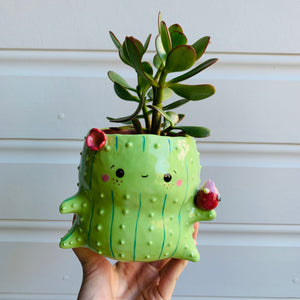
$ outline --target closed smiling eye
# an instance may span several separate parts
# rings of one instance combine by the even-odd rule
[[[146,178],[150,175],[142,175],[142,178]]]

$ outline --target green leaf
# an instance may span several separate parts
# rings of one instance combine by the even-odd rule
[[[161,12],[159,12],[158,17],[158,28],[159,34],[161,31],[161,27],[162,17]]]
[[[144,119],[144,115],[137,115],[134,119]],[[128,124],[132,124],[133,119],[131,119],[131,120],[124,122],[121,123]]]
[[[143,69],[145,73],[151,77],[153,76],[153,69],[151,65],[147,62],[142,62],[142,69]]]
[[[207,137],[211,134],[209,129],[204,127],[190,126],[177,126],[179,127],[175,127],[175,129],[179,129],[186,133],[187,134],[193,137],[200,138]]]
[[[180,99],[182,100],[178,100],[170,104],[163,107],[163,110],[168,110],[177,108],[189,102],[191,100],[185,99]]]
[[[169,33],[171,34],[176,31],[182,33],[183,33],[183,31],[182,27],[178,24],[174,24],[170,26],[169,29]]]
[[[135,119],[132,119],[132,123],[135,129],[137,134],[141,134],[143,133],[143,129],[141,124],[139,120],[137,118],[133,118]]]
[[[167,100],[173,95],[173,91],[172,90],[168,88],[164,88],[163,91],[163,101]]]
[[[129,37],[131,41],[133,41],[138,50],[141,57],[142,59],[142,57],[145,52],[145,50],[143,44],[137,39],[132,36]]]
[[[153,109],[157,111],[168,121],[169,121],[172,127],[174,126],[173,122],[172,117],[167,114],[168,113],[164,111],[158,107],[154,105],[149,105],[148,107]]]
[[[185,45],[181,45],[171,50],[166,59],[166,64],[165,69],[168,73],[172,72],[176,72],[183,71],[188,69],[193,65],[196,60],[196,54],[194,49],[190,46]]]
[[[192,46],[195,50],[197,54],[197,60],[202,56],[206,49],[209,43],[210,39],[210,37],[208,36],[206,36],[199,39],[199,40],[195,42]]]
[[[132,67],[134,67],[130,60],[130,58],[127,50],[125,41],[124,40],[121,51],[120,50],[119,55],[122,61],[128,65]]]
[[[161,67],[162,63],[162,61],[158,54],[154,54],[156,55],[153,57],[153,62],[154,66],[158,69]]]
[[[150,33],[144,44],[144,54],[147,50],[150,42],[151,36],[151,35]]]
[[[121,123],[127,122],[133,119],[139,114],[142,109],[144,105],[144,98],[142,98],[139,102],[139,104],[135,112],[132,114],[128,116],[119,118],[115,118],[107,117],[108,120],[112,122],[116,122]]]
[[[130,130],[135,129],[131,126],[122,126],[118,127],[109,127],[109,129],[118,131],[125,130]]]
[[[179,119],[178,123],[184,119],[185,115],[183,114],[178,114],[179,118]]]
[[[114,34],[110,31],[109,33],[112,40],[115,45],[119,51],[119,54],[120,58],[125,64],[130,65],[130,63],[128,59],[124,54],[123,47],[119,41]]]
[[[178,31],[175,31],[170,34],[172,43],[172,47],[174,48],[181,45],[186,45],[187,43],[187,37],[182,33]]]
[[[132,88],[126,81],[124,78],[115,72],[113,71],[109,71],[108,74],[109,79],[113,82],[118,84],[125,88],[136,92],[136,89]]]
[[[127,89],[126,88],[122,86],[117,83],[114,83],[114,89],[117,95],[122,99],[128,101],[132,101],[139,102],[139,98],[136,97],[129,93]]]
[[[170,83],[174,83],[182,81],[192,77],[210,66],[218,61],[217,57],[206,61],[196,67],[190,71],[186,73],[175,78],[174,78],[167,83],[167,85]]]
[[[167,54],[171,51],[172,47],[171,38],[167,27],[165,22],[163,20],[161,23],[161,29],[160,33],[163,46],[164,49]]]
[[[208,84],[196,85],[185,85],[176,83],[169,86],[176,94],[184,98],[192,100],[201,100],[207,98],[215,93],[215,90],[213,86]]]
[[[149,82],[143,77],[138,74],[137,76],[138,78],[138,83],[137,90],[139,95],[145,95],[150,86]]]
[[[129,37],[126,37],[125,42],[125,47],[127,51],[127,54],[132,65],[138,74],[143,77],[149,82],[154,85],[157,86],[157,83],[150,77],[144,72],[141,60],[141,55],[139,51],[138,47],[133,39]]]
[[[114,32],[109,31],[110,36],[117,49],[120,51],[120,50],[122,47],[121,43],[119,41],[113,33]]]
[[[146,80],[144,76],[140,76],[138,73],[138,87],[139,95],[141,95],[145,96],[145,95],[147,91],[150,87],[150,85],[149,80]],[[142,64],[142,68],[146,75],[147,75],[152,78],[153,70],[151,66],[148,62],[143,62]]]
[[[124,42],[123,49],[125,55],[131,63],[134,68],[137,65],[141,65],[141,55],[139,51],[138,47],[135,43],[134,40],[129,37],[126,37]]]
[[[152,102],[153,100],[153,89],[150,89],[147,94],[147,96]]]
[[[173,127],[179,122],[179,118],[178,114],[175,113],[171,111],[167,111],[169,112],[166,112],[166,114],[170,119],[171,120],[173,121],[171,123],[169,120],[165,119],[164,122],[164,128],[171,127],[169,126]]]
[[[164,48],[162,42],[161,37],[162,36],[158,35],[155,41],[156,50],[158,55],[160,58],[163,65],[164,67],[166,60],[167,54]]]
[[[169,88],[164,88],[163,91],[163,101],[167,100],[173,95],[173,91]],[[149,91],[147,95],[150,99],[153,99],[154,98],[153,94],[153,90],[152,89],[150,90]]]

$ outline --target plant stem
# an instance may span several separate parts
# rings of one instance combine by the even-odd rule
[[[143,107],[143,113],[145,122],[145,126],[147,130],[147,133],[150,133],[151,127],[151,122],[150,117],[148,113],[148,109],[146,105],[146,100]]]
[[[158,88],[154,88],[154,93],[153,105],[156,106],[161,109],[162,108],[163,96],[164,87],[167,75],[167,71],[166,73],[163,69],[162,71],[159,80],[158,85],[159,83],[159,87]],[[161,114],[157,111],[154,110],[153,113],[152,120],[151,133],[153,134],[160,135],[161,127]]]

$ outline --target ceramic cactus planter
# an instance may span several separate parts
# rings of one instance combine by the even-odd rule
[[[198,221],[214,219],[215,215],[214,210],[205,210],[199,208],[194,204],[200,201],[199,194],[195,203],[200,181],[200,171],[199,156],[194,139],[188,136],[180,137],[159,136],[148,134],[116,134],[108,130],[92,129],[86,139],[83,150],[79,170],[79,190],[76,195],[64,201],[60,207],[61,213],[76,213],[76,218],[72,228],[62,239],[60,244],[61,248],[71,248],[85,246],[105,256],[122,261],[152,261],[172,257],[195,261],[199,261],[199,254],[192,238],[193,224]],[[218,190],[212,190],[216,195]]]

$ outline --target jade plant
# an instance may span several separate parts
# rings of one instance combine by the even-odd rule
[[[202,37],[191,45],[188,45],[188,40],[180,25],[174,24],[168,27],[159,14],[158,21],[158,34],[155,40],[155,47],[156,51],[154,55],[152,64],[143,60],[143,58],[148,49],[149,44],[151,37],[151,33],[147,38],[144,44],[132,36],[126,37],[122,44],[111,31],[110,36],[119,53],[120,58],[122,62],[134,69],[137,74],[137,83],[136,87],[132,87],[122,76],[113,71],[108,71],[108,76],[113,83],[115,93],[123,100],[137,102],[137,109],[129,116],[118,118],[107,117],[112,122],[123,123],[127,125],[118,128],[120,129],[135,129],[136,133],[146,133],[160,135],[183,135],[187,134],[194,137],[206,137],[210,135],[210,130],[204,127],[192,126],[179,126],[178,123],[184,118],[184,114],[176,113],[173,110],[191,101],[196,101],[206,99],[215,93],[214,87],[209,84],[201,84],[193,85],[180,83],[194,76],[215,63],[219,59],[215,58],[209,59],[201,63],[196,64],[205,52],[210,40],[209,36]],[[169,105],[164,105],[164,101],[169,99],[175,94],[181,98],[172,101]],[[169,78],[173,74],[177,75]],[[179,75],[178,72],[184,72]],[[144,124],[140,121],[144,120]]]

